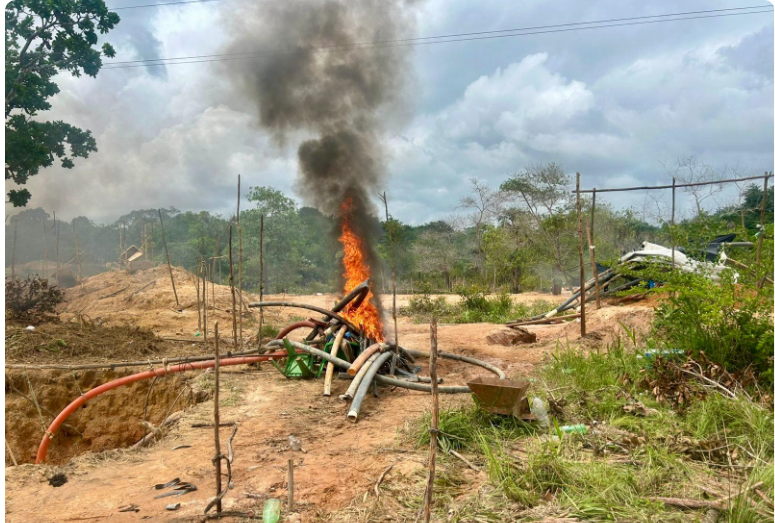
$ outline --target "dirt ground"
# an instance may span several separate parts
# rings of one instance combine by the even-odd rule
[[[338,399],[350,383],[335,378],[331,398],[322,397],[322,381],[287,380],[268,364],[259,367],[231,367],[223,369],[221,419],[238,424],[234,441],[233,488],[224,499],[224,510],[260,510],[266,497],[287,498],[286,474],[288,459],[294,459],[296,511],[288,521],[324,521],[329,513],[367,500],[379,475],[391,464],[395,465],[384,482],[397,484],[425,469],[426,453],[406,438],[406,431],[429,407],[429,395],[402,389],[379,388],[380,398],[367,397],[357,424],[345,419],[349,403]],[[57,434],[51,444],[50,461],[41,467],[29,464],[6,468],[6,521],[27,521],[197,521],[215,490],[212,460],[213,452],[213,428],[194,428],[191,424],[212,422],[212,401],[197,403],[194,398],[173,431],[149,448],[83,454],[69,461],[56,450],[63,438]],[[196,290],[182,269],[177,289],[184,313],[177,312],[167,272],[158,273],[151,284],[152,274],[121,275],[122,282],[114,283],[103,274],[86,280],[83,288],[70,289],[62,311],[65,324],[79,329],[78,314],[97,325],[145,327],[162,336],[189,338],[197,331]],[[509,377],[529,376],[555,348],[557,340],[579,340],[578,322],[526,327],[538,336],[535,343],[513,347],[491,345],[485,336],[504,327],[491,324],[439,325],[439,350],[471,355],[501,367]],[[93,400],[93,404],[74,417],[78,431],[130,431],[139,428],[147,386],[121,394],[118,389]],[[643,330],[650,320],[653,308],[636,304],[592,310],[588,316],[586,345],[604,344],[607,337],[621,331],[620,323]],[[399,325],[402,346],[428,350],[429,327],[401,317]],[[487,372],[477,367],[441,360],[439,374],[447,384],[462,384]],[[37,413],[29,408],[11,417],[6,409],[6,435],[23,416],[30,449],[36,447],[43,433]],[[196,484],[198,490],[181,496],[153,499],[159,492],[152,486],[176,478]],[[309,314],[299,310],[284,309],[270,312],[267,319],[279,326]],[[336,299],[333,295],[285,296],[287,300],[329,306]],[[64,389],[57,392],[74,399],[79,392],[66,387],[69,372],[46,377]],[[472,402],[469,395],[442,396],[442,406]],[[216,306],[230,307],[228,288],[216,288]],[[69,479],[63,486],[52,487],[48,480],[59,472]],[[287,441],[291,434],[301,440],[303,451],[292,451]],[[207,383],[211,374],[193,371],[188,379]],[[563,298],[522,294],[519,300],[558,300]],[[226,311],[215,311],[222,325],[232,325]],[[126,410],[125,425],[116,425],[115,411]],[[244,317],[246,338],[255,328],[254,321]],[[170,392],[190,385],[181,380],[164,389]],[[232,427],[221,428],[222,446],[231,434]],[[119,512],[120,507],[135,504],[140,512]],[[111,413],[94,410],[102,403],[113,405]],[[181,502],[177,511],[165,511],[167,504]],[[194,350],[202,346],[169,342]],[[12,380],[21,386],[21,375]],[[399,307],[409,299],[401,296]],[[30,403],[19,397],[13,401]]]

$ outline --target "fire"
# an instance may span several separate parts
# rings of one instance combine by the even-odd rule
[[[352,198],[348,197],[342,203],[340,207],[342,222],[342,230],[339,240],[343,247],[344,253],[344,263],[345,271],[343,275],[346,280],[344,291],[345,295],[365,280],[371,278],[371,269],[364,259],[364,242],[355,232],[352,228],[352,222],[353,216],[352,211],[353,203]],[[349,305],[341,314],[364,332],[367,337],[384,342],[383,327],[378,310],[372,301],[374,295],[370,290],[364,301],[353,311]]]

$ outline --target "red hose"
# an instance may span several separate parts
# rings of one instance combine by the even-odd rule
[[[306,327],[313,328],[317,328],[318,326],[310,320],[306,320],[293,323],[287,326],[279,332],[275,339],[279,340],[284,338],[291,332],[299,328]]]
[[[103,384],[87,392],[70,403],[53,421],[42,438],[36,457],[36,464],[44,463],[51,440],[65,420],[87,401],[112,389],[156,376],[161,376],[185,371],[209,368],[215,366],[215,360],[179,364],[146,371],[119,378]],[[256,356],[250,356],[220,359],[219,366],[227,366],[254,363],[287,356],[287,351],[279,351],[273,353]]]

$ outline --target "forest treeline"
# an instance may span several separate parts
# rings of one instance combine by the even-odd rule
[[[375,215],[372,228],[378,231],[373,276],[385,290],[390,278],[390,255],[394,255],[399,290],[410,291],[419,281],[439,291],[452,291],[456,285],[476,283],[513,292],[550,288],[552,283],[576,283],[579,261],[576,203],[570,180],[559,165],[549,163],[517,171],[496,189],[473,179],[468,196],[462,199],[451,218],[414,226],[396,220],[380,221]],[[337,219],[301,205],[271,187],[252,187],[247,194],[248,207],[240,213],[243,249],[243,286],[248,290],[259,289],[259,235],[261,216],[264,220],[265,292],[330,292],[340,289],[341,257]],[[83,276],[110,270],[119,259],[120,245],[147,246],[146,255],[158,263],[166,262],[158,209],[138,209],[109,224],[98,224],[83,215],[69,222],[53,219],[53,214],[38,208],[24,211],[6,221],[6,274],[10,274],[12,265],[17,276],[46,272],[51,276],[56,269],[57,233],[60,264],[76,270],[76,236]],[[741,186],[737,200],[710,213],[702,210],[702,203],[714,186],[687,194],[693,208],[692,216],[670,228],[670,208],[654,200],[649,216],[631,209],[618,210],[598,197],[595,208],[593,241],[599,264],[611,260],[647,241],[665,244],[698,245],[718,234],[737,232],[739,241],[752,240],[758,232],[763,191],[760,183]],[[172,207],[161,210],[167,243],[173,264],[191,270],[202,255],[215,264],[214,281],[228,283],[229,224],[234,224],[234,258],[237,258],[236,216],[224,216],[207,212],[182,212]],[[771,226],[773,218],[772,190],[767,192],[766,221]],[[591,197],[582,199],[585,219],[590,219]]]

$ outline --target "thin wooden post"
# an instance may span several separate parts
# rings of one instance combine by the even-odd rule
[[[232,236],[233,238],[233,229],[230,223],[229,230],[229,281],[232,299],[232,315],[234,346],[238,348],[237,335],[238,334],[237,327],[237,315],[236,292],[234,282],[233,251]]]
[[[264,217],[262,213],[260,217],[259,244],[259,301],[263,302],[264,286],[264,263],[263,259],[264,227]],[[259,348],[261,348],[263,335],[264,315],[264,309],[262,306],[259,310]]]
[[[219,341],[219,337],[218,322],[216,321],[214,327],[215,344],[214,373],[215,377],[214,394],[214,428],[215,456],[213,460],[215,465],[216,485],[216,496],[220,495],[222,489],[221,476],[221,453],[219,432],[220,426],[219,399],[220,374]],[[216,503],[216,512],[222,512],[222,504],[220,500]]]
[[[55,211],[54,212],[54,219],[56,231],[56,275],[57,285],[59,284],[59,280],[58,280],[60,268],[60,257],[59,246],[60,230]]]
[[[430,521],[433,491],[433,487],[435,479],[435,462],[437,450],[437,445],[439,414],[439,408],[438,387],[436,363],[437,363],[437,324],[435,316],[432,316],[430,326],[431,346],[429,368],[431,384],[432,404],[431,419],[429,432],[430,448],[428,470],[428,477],[425,494],[424,505],[424,522],[429,523]]]
[[[675,210],[676,188],[676,180],[674,177],[672,180],[672,194],[671,217],[671,239],[672,261],[672,268],[675,268]]]
[[[75,253],[78,270],[78,281],[82,280],[82,264],[81,260],[80,251],[75,222],[75,219],[73,219],[72,224],[74,233],[74,237]]]
[[[15,277],[15,271],[16,251],[17,237],[18,221],[18,217],[13,217],[14,229],[14,234],[12,248],[12,271],[11,276],[13,280]]]
[[[241,175],[238,175],[238,187],[237,210],[237,221],[238,243],[238,282],[240,302],[239,305],[239,346],[241,349],[243,342],[243,297],[242,274],[242,240],[240,214],[241,184]]]
[[[43,229],[44,237],[44,258],[42,270],[43,274],[40,276],[48,280],[47,268],[48,262],[48,256],[47,233],[47,219],[44,219],[44,225]]]
[[[288,511],[293,513],[294,505],[294,463],[293,459],[289,459],[288,462]]]
[[[601,301],[599,289],[599,285],[598,272],[596,264],[595,246],[593,242],[591,227],[588,223],[586,229],[587,231],[588,245],[590,260],[591,265],[595,284],[595,293],[596,305],[597,309],[601,309]]]
[[[581,205],[580,182],[580,173],[576,172],[576,197],[577,211],[578,233],[578,241],[580,261],[579,273],[580,277],[580,319],[581,337],[586,336],[586,310],[585,312],[586,298],[585,278],[584,269],[584,254],[583,250],[584,242],[584,238],[582,230],[582,214]]]
[[[202,288],[202,298],[203,320],[204,340],[205,346],[206,351],[207,349],[207,336],[208,332],[207,325],[207,307],[206,276],[206,272],[207,266],[204,254],[201,259]]]
[[[757,244],[757,248],[756,261],[757,265],[761,265],[761,254],[765,230],[764,226],[765,224],[766,199],[767,197],[768,181],[767,172],[765,174],[760,214],[760,230],[758,239]]]
[[[394,326],[394,342],[395,346],[390,369],[391,375],[395,374],[395,369],[398,355],[399,339],[397,319],[396,290],[396,275],[395,270],[396,264],[395,255],[396,255],[393,235],[388,230],[388,238],[391,254],[391,270],[392,292],[392,315]],[[385,207],[386,229],[389,225],[389,216],[386,192],[383,192],[380,198],[383,202]]]
[[[215,308],[216,304],[215,297],[215,285],[216,265],[216,261],[218,250],[218,245],[221,237],[216,237],[216,247],[214,247],[214,253],[211,262],[210,277],[211,287],[211,308]]]
[[[169,272],[171,280],[173,290],[177,307],[178,305],[179,308],[180,304],[176,290],[170,257],[166,240],[166,237],[161,210],[158,209],[161,227],[164,246],[168,265]]]
[[[596,188],[593,188],[592,197],[592,203],[590,220],[588,236],[588,240],[590,252],[590,259],[595,280],[595,285],[596,307],[601,309],[601,304],[598,274],[595,258],[594,229],[594,223],[596,204]]]
[[[201,269],[201,265],[198,259],[195,259],[194,271],[195,277],[195,283],[197,299],[198,328],[201,333],[202,327],[201,301],[200,290],[200,284],[199,277]]]
[[[123,268],[122,267],[123,255],[124,248],[123,250],[123,223],[119,222],[118,228],[119,230],[119,250],[118,257],[119,269]]]

